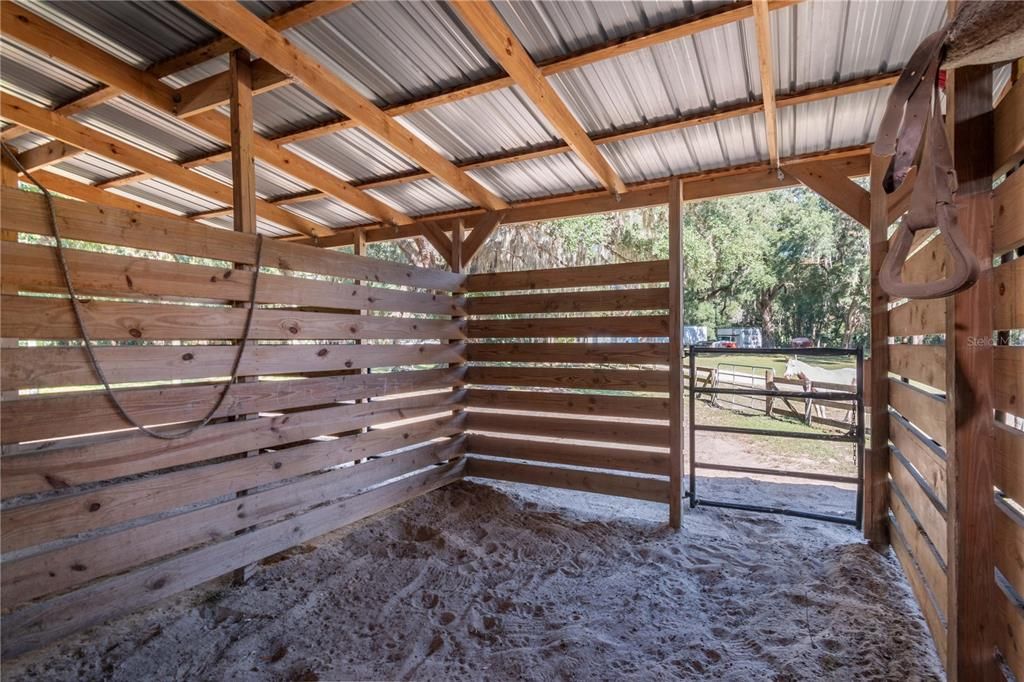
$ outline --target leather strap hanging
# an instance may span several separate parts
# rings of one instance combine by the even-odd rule
[[[892,297],[917,299],[945,297],[969,287],[976,281],[980,267],[958,225],[954,197],[957,185],[953,161],[945,131],[939,100],[938,76],[948,25],[924,39],[908,62],[890,96],[872,152],[873,157],[890,160],[882,186],[887,195],[895,193],[906,179],[914,165],[918,166],[917,179],[911,192],[911,207],[898,228],[879,273],[881,288]],[[937,229],[949,252],[948,274],[943,279],[918,283],[903,282],[902,270],[918,231]]]

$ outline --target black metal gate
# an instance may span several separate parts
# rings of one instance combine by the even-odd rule
[[[699,505],[779,514],[839,523],[861,527],[862,519],[865,432],[863,390],[864,364],[863,349],[813,348],[798,349],[788,348],[722,348],[690,347],[689,352],[689,488],[687,495],[691,508]],[[779,355],[777,354],[808,356],[856,356],[856,391],[825,390],[821,391],[782,391],[769,388],[766,378],[764,390],[754,387],[724,388],[711,384],[699,387],[697,379],[698,357],[703,356]],[[737,466],[699,461],[696,449],[696,431],[716,432],[853,443],[856,447],[856,477],[754,467]],[[696,473],[698,469],[725,471],[840,483],[856,483],[856,507],[854,519],[792,508],[755,505],[708,499],[698,495]],[[803,399],[809,407],[811,399],[835,402],[849,402],[854,404],[855,419],[848,434],[814,433],[701,424],[696,423],[696,397],[701,394],[734,396],[763,397],[767,400]]]

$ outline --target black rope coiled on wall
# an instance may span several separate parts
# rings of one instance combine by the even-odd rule
[[[129,413],[113,388],[96,356],[94,344],[88,333],[77,291],[74,286],[66,259],[55,206],[50,192],[27,171],[16,155],[4,144],[3,150],[18,171],[32,184],[39,188],[47,205],[50,225],[56,245],[55,251],[69,297],[75,318],[83,340],[86,353],[94,373],[104,388],[106,394],[124,420],[136,429],[154,438],[165,440],[176,440],[189,436],[208,424],[223,405],[232,384],[237,383],[238,375],[245,348],[248,343],[256,304],[257,287],[261,264],[263,239],[262,235],[257,234],[255,262],[244,329],[232,367],[230,378],[224,385],[214,405],[200,421],[179,432],[171,433],[156,431],[142,424]]]

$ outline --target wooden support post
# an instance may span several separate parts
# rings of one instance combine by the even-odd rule
[[[888,231],[889,225],[887,199],[882,185],[889,158],[871,156],[870,223],[871,363],[865,392],[870,393],[871,415],[871,445],[866,449],[864,465],[863,535],[877,551],[884,551],[889,545],[887,515],[888,503],[889,419],[888,409],[889,401],[888,295],[880,288],[879,272],[888,250]]]
[[[670,398],[669,523],[673,529],[681,528],[682,516],[682,482],[685,430],[683,396],[684,383],[682,374],[684,313],[683,309],[685,274],[685,257],[682,240],[684,227],[683,204],[683,184],[679,178],[673,178],[669,184],[669,292],[670,297],[669,320],[669,393]]]
[[[461,218],[454,221],[450,239],[451,252],[450,263],[452,272],[459,273],[463,273],[463,250],[465,238],[465,223]],[[453,414],[457,415],[463,411],[462,407],[453,410]],[[452,316],[452,321],[461,321],[463,316]],[[465,363],[451,363],[449,367],[460,367]],[[453,345],[463,343],[458,340],[450,340],[449,343]],[[456,296],[464,293],[464,288],[460,288],[460,292],[455,292]],[[452,391],[459,391],[460,387],[454,387]]]
[[[775,374],[773,369],[767,369],[765,372],[765,384],[766,390],[775,390]],[[773,410],[774,398],[771,396],[766,396],[765,401],[765,415],[769,417],[773,416]]]
[[[1001,679],[994,653],[994,634],[989,615],[996,598],[994,577],[994,520],[992,454],[994,447],[992,333],[992,179],[994,168],[994,141],[992,111],[992,70],[989,65],[958,68],[947,78],[947,120],[953,121],[953,149],[959,188],[956,198],[960,227],[982,267],[977,281],[972,287],[948,299],[946,336],[947,352],[947,457],[948,477],[947,542],[951,552],[947,566],[949,597],[947,612],[948,658],[947,675],[950,680],[978,682]]]
[[[234,50],[230,56],[231,89],[230,116],[232,175],[233,222],[234,231],[249,234],[257,234],[256,216],[255,163],[253,152],[253,99],[250,57],[245,50]],[[255,569],[255,565],[251,564],[233,571],[233,581],[236,585],[245,583]],[[236,420],[243,421],[253,418],[257,415],[239,415]],[[251,267],[236,262],[235,269],[247,269]],[[237,493],[238,498],[246,496],[249,491],[243,490]],[[248,308],[248,303],[237,303],[237,307]],[[258,451],[246,452],[245,457],[256,455]],[[239,384],[248,379],[240,378]]]

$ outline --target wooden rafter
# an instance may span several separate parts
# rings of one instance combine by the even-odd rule
[[[761,102],[739,104],[708,112],[701,112],[647,123],[633,128],[590,136],[595,144],[603,145],[625,140],[722,121],[755,113],[761,110]],[[804,90],[778,97],[778,107],[784,107],[836,97],[888,86],[895,83],[899,73],[885,73],[877,75]],[[471,170],[560,154],[569,151],[568,145],[561,140],[543,147],[505,152],[481,159],[459,163],[458,167],[464,170]],[[429,173],[418,170],[394,176],[360,182],[355,185],[361,189],[369,189],[404,184],[430,177]],[[183,167],[192,168],[227,159],[231,155],[228,150],[184,163]],[[273,200],[278,204],[298,203],[322,196],[318,193],[302,192]],[[134,181],[130,175],[110,181],[122,184]]]
[[[767,145],[770,159],[773,165],[778,167],[779,162],[777,113],[773,72],[773,61],[771,41],[771,35],[768,0],[753,0],[753,13],[758,51],[758,60],[762,92]]]
[[[571,55],[558,57],[538,64],[541,74],[548,77],[607,59],[613,58],[752,17],[752,7],[749,1],[737,5],[719,8],[663,26],[641,32],[592,47]],[[513,79],[509,76],[492,76],[439,94],[435,94],[386,108],[385,112],[392,116],[402,116],[444,105],[513,86]],[[338,120],[281,136],[276,141],[287,143],[309,139],[351,128],[358,127],[359,123],[347,117]],[[769,9],[777,10],[796,4],[802,0],[769,0]]]
[[[444,259],[451,267],[453,260],[453,252],[452,241],[442,228],[435,221],[424,221],[421,223],[422,231],[422,235]]]
[[[167,114],[174,115],[176,92],[150,73],[135,69],[98,48],[12,3],[0,3],[2,31],[20,42],[27,44],[62,62],[70,64],[96,78]],[[367,214],[388,222],[407,224],[413,220],[401,212],[345,182],[279,144],[260,136],[254,136],[255,155],[267,163]],[[188,119],[188,124],[230,145],[230,125],[227,117],[217,112],[206,111]],[[323,235],[330,228],[320,227]]]
[[[213,180],[184,169],[179,166],[101,133],[73,120],[33,105],[12,95],[5,95],[0,105],[3,117],[44,135],[55,138],[118,163],[144,171],[224,204],[232,204],[231,188]],[[257,212],[266,219],[298,232],[312,236],[325,236],[334,233],[323,226],[264,201],[257,203]]]
[[[183,0],[182,4],[199,17],[272,64],[282,72],[296,79],[332,106],[357,121],[371,133],[447,183],[463,195],[486,208],[499,209],[507,207],[507,203],[481,185],[350,86],[292,44],[277,31],[269,27],[241,5],[234,2],[204,2],[200,0]]]
[[[615,194],[621,194],[626,191],[625,184],[601,153],[575,117],[534,63],[525,49],[494,7],[488,2],[455,2],[453,6],[464,22],[527,97],[547,119],[572,150],[587,166],[604,187]]]

